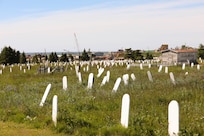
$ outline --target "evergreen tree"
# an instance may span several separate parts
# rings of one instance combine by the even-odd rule
[[[60,56],[60,61],[63,62],[68,62],[68,58],[67,55],[62,53],[61,58]]]
[[[10,64],[19,63],[20,57],[20,52],[18,51],[16,51],[9,46],[10,47],[4,47],[1,52],[0,57],[0,63],[5,64]]]
[[[153,59],[152,53],[151,55],[148,51],[146,54],[146,59],[150,59],[149,60]]]
[[[52,52],[49,56],[49,61],[52,62],[57,62],[58,61],[58,57],[55,51],[55,53]]]
[[[199,45],[198,53],[198,57],[201,57],[199,58],[204,59],[204,45],[202,44]]]
[[[26,56],[24,52],[20,55],[20,62],[21,64],[25,64],[26,62]]]
[[[32,62],[35,63],[39,63],[38,58],[37,54],[36,56],[35,54],[32,59]]]
[[[84,61],[88,61],[90,58],[88,54],[84,48],[84,51],[82,53],[81,60]]]

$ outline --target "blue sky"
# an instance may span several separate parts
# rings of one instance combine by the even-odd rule
[[[0,0],[0,47],[9,46],[17,50],[28,52],[34,52],[53,51],[62,52],[66,50],[69,51],[77,51],[74,35],[76,33],[81,51],[84,49],[94,51],[116,51],[120,49],[130,48],[135,49],[150,50],[159,48],[161,44],[168,43],[170,48],[172,48],[186,44],[187,46],[198,47],[200,43],[204,44],[204,0],[173,0],[169,1],[165,0],[156,0],[152,1],[148,0],[91,0],[87,1],[83,0],[61,0],[57,1],[51,0]]]

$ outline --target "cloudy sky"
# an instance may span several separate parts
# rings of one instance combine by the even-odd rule
[[[94,51],[116,51],[120,49],[130,48],[134,49],[149,50],[160,48],[161,44],[168,43],[170,48],[172,48],[184,45],[194,47],[198,47],[200,43],[204,44],[204,0],[120,0],[51,0],[0,0],[0,49],[8,45],[17,50],[27,52],[43,52],[46,50],[47,52],[54,51],[58,52],[73,51],[78,51],[75,40],[74,33],[76,34],[80,51],[84,49]]]

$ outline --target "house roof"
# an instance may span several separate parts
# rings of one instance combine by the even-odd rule
[[[196,53],[198,51],[195,49],[184,49],[172,50],[166,49],[168,50],[163,50],[162,53],[168,52],[181,53]]]

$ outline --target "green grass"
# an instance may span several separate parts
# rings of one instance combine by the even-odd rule
[[[89,72],[84,72],[82,67],[81,69],[83,82],[79,85],[73,65],[67,65],[68,69],[62,73],[58,72],[50,74],[38,74],[37,69],[39,65],[32,66],[30,71],[23,72],[19,70],[19,66],[15,65],[11,74],[8,65],[0,76],[0,121],[5,123],[14,122],[16,126],[23,124],[23,128],[28,125],[37,130],[40,129],[48,129],[55,133],[66,135],[100,135],[104,136],[115,135],[134,135],[138,136],[155,135],[168,135],[168,115],[167,111],[169,102],[172,100],[177,100],[179,104],[180,114],[180,135],[204,135],[204,108],[204,93],[203,68],[199,71],[195,68],[186,67],[186,70],[182,70],[180,66],[175,66],[169,67],[169,71],[173,72],[176,80],[176,85],[172,84],[169,78],[169,74],[165,74],[164,70],[158,74],[158,67],[155,66],[150,69],[146,67],[142,70],[137,67],[131,67],[128,71],[125,66],[106,67],[104,72],[101,77],[97,78],[97,72],[96,65],[92,66]],[[130,108],[129,127],[126,129],[120,125],[120,117],[122,96],[126,93],[130,94]],[[136,77],[136,81],[129,80],[128,86],[125,86],[122,81],[118,89],[117,93],[111,93],[116,79],[127,73],[129,74],[134,73]],[[58,96],[58,116],[57,127],[55,127],[51,119],[52,103],[52,99],[55,94]],[[41,99],[46,88],[49,83],[53,84],[43,107],[39,107]],[[94,82],[93,89],[87,91],[87,80],[90,72],[93,72],[95,77]],[[110,70],[111,75],[110,82],[101,87],[100,84],[107,70]],[[65,74],[68,78],[68,90],[64,91],[62,88],[62,78]],[[150,70],[153,77],[153,82],[148,81],[147,70]],[[189,71],[189,75],[185,76],[185,71]]]

